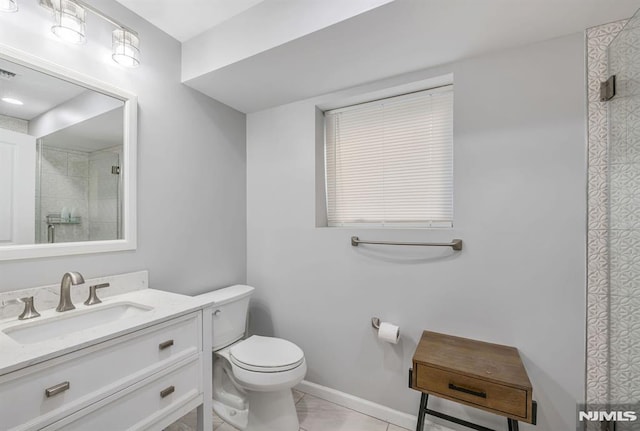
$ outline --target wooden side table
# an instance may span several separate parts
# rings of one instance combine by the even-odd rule
[[[518,431],[518,421],[536,424],[537,404],[532,398],[532,386],[518,352],[517,348],[432,332],[424,331],[413,358],[413,367],[410,371],[410,387],[422,392],[416,431],[422,431],[425,415],[429,414],[479,431],[493,431],[488,428],[439,412],[427,408],[429,394],[435,396],[484,410],[507,418],[509,431]]]

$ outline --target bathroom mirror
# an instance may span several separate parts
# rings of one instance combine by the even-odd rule
[[[136,171],[137,100],[134,95],[89,77],[7,47],[0,46],[0,260],[29,258],[136,249],[135,193]]]

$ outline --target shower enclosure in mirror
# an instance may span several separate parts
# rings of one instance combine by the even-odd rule
[[[135,248],[135,167],[136,101],[134,96],[93,79],[21,53],[16,58],[3,53],[9,48],[0,46],[0,259],[25,258],[128,249]]]
[[[105,113],[57,131],[38,139],[36,145],[36,176],[35,197],[36,243],[47,243],[120,239],[121,231],[120,194],[119,190],[121,165],[120,160],[122,153],[122,106]]]

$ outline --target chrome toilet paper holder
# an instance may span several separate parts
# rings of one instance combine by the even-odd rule
[[[373,317],[371,320],[372,327],[377,330],[379,330],[381,321],[380,320],[378,317]]]

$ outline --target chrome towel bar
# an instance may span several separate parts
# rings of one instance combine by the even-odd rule
[[[385,245],[413,246],[426,246],[447,247],[451,247],[452,249],[457,251],[462,250],[462,239],[454,239],[449,243],[436,243],[414,242],[405,242],[383,241],[373,241],[361,240],[356,236],[351,236],[351,246],[357,246],[360,244]]]

